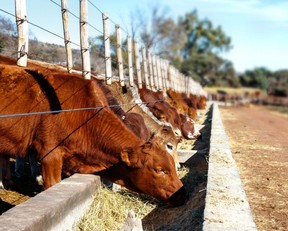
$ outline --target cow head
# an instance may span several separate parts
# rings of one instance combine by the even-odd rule
[[[179,142],[179,139],[176,137],[174,132],[171,126],[164,125],[159,129],[152,135],[151,139],[153,139],[162,145],[166,150],[173,158],[175,162],[176,169],[178,169],[180,168],[179,157],[177,151],[177,146]]]
[[[180,180],[177,175],[173,158],[155,141],[150,141],[139,146],[122,150],[121,155],[121,162],[100,173],[101,176],[136,192],[150,195],[173,206],[178,206],[184,204],[186,197],[186,192],[181,181]]]
[[[195,128],[195,124],[193,120],[186,115],[180,114],[182,124],[181,125],[181,131],[184,138],[190,140],[192,139],[196,139],[201,135],[198,129]]]

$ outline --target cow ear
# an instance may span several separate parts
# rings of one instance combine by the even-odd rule
[[[133,150],[131,148],[127,148],[122,150],[120,155],[121,157],[122,162],[124,162],[127,166],[135,168],[140,168],[142,165],[140,160],[137,154],[135,154]]]
[[[152,146],[152,142],[151,141],[155,138],[153,137],[151,138],[150,138],[148,142],[145,143],[142,147],[142,151],[145,153],[149,153],[149,151],[150,151]]]
[[[127,166],[131,166],[131,163],[129,157],[129,150],[128,149],[124,149],[123,151],[122,149],[120,156],[121,154],[121,159],[125,164],[126,162]]]

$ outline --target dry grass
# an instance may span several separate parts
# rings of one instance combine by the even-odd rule
[[[16,192],[8,190],[0,189],[0,200],[2,200],[4,202],[8,203],[12,205],[17,205],[29,199],[29,196],[26,196]],[[9,194],[9,197],[7,197],[7,194]]]
[[[135,216],[142,219],[153,210],[157,207],[165,206],[162,203],[155,199],[146,195],[140,195],[123,188],[118,192],[114,192],[106,187],[102,186],[97,193],[91,206],[87,212],[77,224],[74,230],[77,231],[110,231],[117,230],[121,228],[127,217],[128,211],[132,209],[135,213]],[[184,177],[189,172],[188,168],[183,167],[178,173],[180,179]]]
[[[136,217],[141,217],[153,209],[157,205],[149,201],[143,202],[140,197],[137,196],[124,189],[119,192],[114,192],[102,186],[93,201],[92,205],[89,210],[80,221],[75,229],[76,230],[90,231],[91,230],[100,231],[108,230],[106,231],[116,230],[120,228],[123,224],[127,217],[128,212],[131,208],[135,211]]]
[[[261,95],[266,96],[267,94],[266,92],[260,89],[256,88],[247,88],[243,87],[239,88],[221,87],[205,87],[204,90],[209,93],[217,93],[218,90],[223,90],[227,92],[229,94],[234,94],[243,95],[245,93],[253,93],[257,91],[260,92]]]

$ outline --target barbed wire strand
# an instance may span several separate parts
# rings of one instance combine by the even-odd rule
[[[100,7],[98,7],[93,3],[89,0],[87,1],[102,14],[104,14],[104,12],[103,12],[98,8]],[[109,17],[109,21],[110,21],[115,25],[119,25],[119,24],[115,22]],[[123,30],[125,29],[121,27],[121,31],[122,29],[128,36],[129,32],[125,30]]]
[[[94,26],[88,22],[87,23],[88,25],[95,30],[101,34],[103,34],[103,31],[102,31],[98,29]],[[70,11],[71,10],[66,9],[65,10],[79,20],[81,19],[75,14]],[[62,9],[62,6],[53,0],[50,0],[51,2],[58,6]]]
[[[61,36],[51,31],[50,31],[47,29],[36,24],[31,22],[28,19],[27,22],[28,23],[33,26],[38,28],[39,29],[40,29],[57,37],[63,40],[64,41],[65,41],[64,37]],[[2,9],[0,9],[0,11],[1,11],[11,16],[16,18],[16,20],[21,20],[23,19],[19,18],[15,15]],[[71,41],[67,41],[74,45],[80,47],[80,45],[70,40]]]
[[[35,115],[39,115],[56,114],[70,112],[84,111],[91,110],[97,110],[105,108],[121,107],[130,106],[132,105],[132,109],[133,108],[137,105],[146,105],[151,103],[162,102],[165,100],[153,100],[155,101],[150,101],[138,103],[134,103],[118,104],[111,105],[85,108],[64,109],[60,110],[46,111],[34,112],[22,113],[8,114],[4,114],[0,115],[0,119],[7,118],[18,117],[22,117]],[[131,110],[129,108],[127,112]]]
[[[57,37],[65,41],[65,38],[47,29],[29,21],[28,19],[27,22],[27,23],[31,24],[31,25],[40,29]],[[12,13],[6,11],[2,9],[0,9],[0,11],[1,11],[11,16],[16,18],[16,20],[22,20]],[[88,25],[103,35],[103,32],[99,30],[95,27],[92,25],[88,23]],[[80,48],[82,47],[78,44],[70,40],[71,41],[66,41]],[[104,51],[100,52],[98,48],[98,55],[99,53],[102,58],[105,58]],[[72,11],[67,10],[67,12],[68,12],[74,16],[75,18],[80,19],[78,16],[71,12]],[[89,1],[91,5],[97,9],[98,11],[102,13],[102,12],[99,8]],[[118,64],[118,60],[117,60],[112,57],[111,56],[111,60],[112,60],[114,64]],[[51,2],[60,7],[62,6],[53,0],[50,0]],[[123,62],[124,68],[129,68],[129,66]],[[127,33],[127,36],[130,34],[126,31],[124,32]],[[112,22],[116,25],[113,21]],[[121,29],[123,29],[122,27]]]
[[[36,27],[49,33],[65,41],[65,38],[43,27],[31,22],[27,20],[27,23],[31,24],[31,25]],[[22,20],[15,15],[2,9],[0,9],[0,11],[1,11],[11,16],[16,18],[18,20]],[[111,60],[115,67],[118,63],[118,60],[112,56],[111,55]],[[100,57],[105,58],[104,51],[101,51],[98,49],[97,53]],[[94,4],[89,0],[88,0],[91,5],[101,13],[103,14],[103,12]],[[103,35],[103,32],[99,30],[95,27],[92,25],[88,23],[88,25]],[[75,18],[80,19],[77,15],[67,9],[66,8],[67,12],[68,12],[75,17]],[[78,44],[70,40],[71,41],[66,41],[69,42],[80,48],[82,47]],[[129,67],[127,63],[125,62],[123,62],[123,66],[125,69],[129,69]],[[53,3],[59,7],[62,8],[60,4],[59,4],[53,0],[49,0]],[[116,23],[112,20],[109,17],[109,19],[112,23],[116,25]],[[128,37],[129,33],[128,32],[124,30]],[[114,71],[118,69],[113,67],[112,67]],[[133,68],[135,68],[135,65],[133,65]],[[122,30],[124,29],[122,28],[121,28]],[[115,46],[117,45],[115,44],[114,44]],[[126,49],[121,49],[124,50]]]

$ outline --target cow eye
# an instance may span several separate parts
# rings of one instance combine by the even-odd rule
[[[171,143],[167,143],[166,146],[167,151],[169,152],[173,151],[173,147],[174,147]]]
[[[166,174],[166,170],[165,172],[164,169],[160,168],[156,168],[158,169],[155,169],[155,172],[158,174]]]

